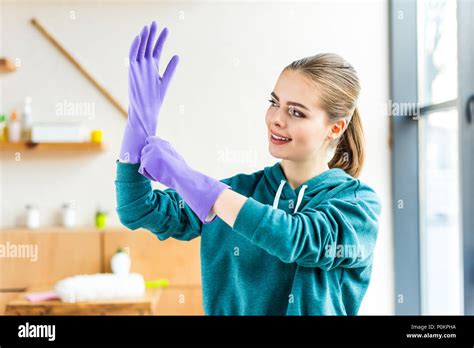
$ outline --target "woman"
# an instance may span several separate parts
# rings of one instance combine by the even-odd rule
[[[321,54],[294,62],[283,70],[272,93],[266,117],[270,153],[282,161],[249,175],[241,174],[219,181],[191,168],[167,141],[155,136],[157,119],[161,104],[178,61],[177,55],[172,58],[162,78],[156,68],[168,29],[164,29],[153,47],[157,25],[154,21],[148,30],[146,26],[132,43],[130,55],[129,93],[130,99],[129,114],[116,176],[117,212],[122,224],[130,229],[147,228],[162,241],[170,237],[185,241],[201,236],[201,250],[203,301],[205,313],[211,315],[356,315],[369,283],[381,209],[378,196],[372,189],[357,179],[364,161],[364,151],[362,127],[356,103],[360,88],[356,73],[352,66],[336,54]],[[152,189],[150,179],[170,187],[164,191]]]

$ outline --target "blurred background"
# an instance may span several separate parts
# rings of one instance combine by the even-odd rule
[[[158,126],[160,136],[170,141],[191,166],[216,178],[257,171],[278,161],[269,155],[264,118],[269,96],[283,67],[297,59],[323,52],[336,52],[350,62],[358,72],[362,87],[359,103],[366,138],[367,161],[360,179],[374,188],[383,204],[371,283],[359,314],[474,314],[473,217],[474,188],[472,183],[474,135],[468,100],[474,89],[474,39],[473,34],[474,1],[438,0],[303,1],[299,2],[261,1],[0,1],[0,6],[0,281],[0,313],[5,314],[147,314],[202,314],[199,253],[199,242],[158,241],[149,231],[128,231],[120,225],[115,209],[115,168],[126,120],[128,52],[133,37],[152,20],[171,29],[160,60],[161,74],[174,53],[181,58],[161,111]],[[60,280],[80,275],[112,273],[121,268],[142,275],[147,288],[142,299],[93,304],[80,310],[73,300],[55,299],[51,293]],[[40,296],[35,300],[24,298],[30,294]]]

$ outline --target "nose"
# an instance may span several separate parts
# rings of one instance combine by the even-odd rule
[[[285,112],[283,108],[278,108],[271,118],[271,123],[275,126],[279,126],[277,127],[282,128],[286,127],[286,116]]]

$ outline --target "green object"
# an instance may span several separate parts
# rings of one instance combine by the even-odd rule
[[[235,191],[249,197],[241,208],[232,228],[219,218],[205,226],[187,205],[182,205],[182,197],[174,190],[153,190],[151,182],[138,172],[140,164],[118,163],[115,183],[118,215],[122,224],[133,231],[144,226],[160,240],[171,238],[183,241],[200,237],[200,255],[204,314],[209,315],[356,315],[369,284],[372,267],[372,259],[378,231],[378,219],[381,212],[380,199],[374,191],[362,181],[352,177],[340,168],[332,168],[308,180],[294,190],[288,183],[280,163],[251,174],[241,174],[222,180]],[[298,203],[298,197],[302,198],[299,210],[295,213]]]
[[[0,117],[0,141],[4,141],[7,139],[6,134],[7,126],[6,128],[6,123],[7,119],[5,114],[1,114]]]
[[[106,227],[106,223],[107,215],[105,212],[97,212],[96,215],[96,227],[100,228],[104,228]]]
[[[146,281],[145,284],[146,288],[165,288],[169,286],[169,280],[167,279],[158,279],[154,280]]]

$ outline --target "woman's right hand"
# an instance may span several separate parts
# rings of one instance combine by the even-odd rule
[[[162,77],[159,75],[159,62],[163,46],[168,34],[168,30],[165,26],[154,45],[154,41],[157,29],[157,24],[153,21],[150,27],[145,26],[141,31],[140,35],[136,36],[132,43],[129,54],[130,67],[129,70],[129,101],[128,118],[121,150],[120,158],[132,163],[136,163],[140,162],[140,154],[143,147],[145,146],[147,137],[156,135],[158,116],[160,110],[169,85],[179,60],[179,56],[175,55],[172,57]]]

